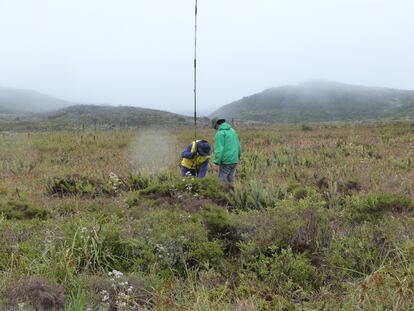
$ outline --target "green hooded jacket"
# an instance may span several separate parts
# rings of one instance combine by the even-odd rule
[[[236,131],[226,122],[219,126],[216,132],[214,146],[214,164],[218,165],[227,164],[236,164],[240,162],[241,149],[240,144],[239,138]]]

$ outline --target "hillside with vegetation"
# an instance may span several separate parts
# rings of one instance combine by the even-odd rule
[[[257,94],[252,95],[227,105],[214,112],[212,116],[231,118],[242,120],[247,120],[278,123],[297,123],[343,121],[351,121],[389,119],[399,119],[414,118],[414,91],[408,91],[375,87],[365,87],[326,81],[310,81],[296,86],[286,86],[269,89]]]
[[[0,87],[0,131],[34,131],[57,130],[73,130],[89,128],[112,129],[116,128],[141,127],[177,127],[188,126],[193,122],[191,118],[173,113],[159,110],[128,106],[92,105],[94,104],[79,104],[66,101],[59,99],[30,90],[24,90]],[[200,118],[200,125],[207,125],[208,120],[205,118]]]
[[[413,123],[394,123],[297,126],[289,125],[250,127],[238,126],[243,148],[242,161],[239,167],[234,191],[226,191],[211,170],[206,179],[183,178],[178,175],[179,154],[192,138],[192,131],[180,128],[174,131],[137,129],[93,131],[87,128],[85,135],[74,131],[27,133],[2,133],[0,141],[0,310],[122,310],[411,310],[414,303],[414,226]],[[199,136],[213,141],[214,130],[199,131]],[[161,148],[163,141],[170,143],[168,152]]]
[[[68,130],[79,130],[87,128],[109,129],[132,128],[155,127],[178,127],[189,126],[193,123],[192,118],[164,111],[136,107],[120,106],[77,105],[50,112],[33,114],[20,115],[15,115],[3,114],[0,118],[0,129],[4,131],[23,131]],[[206,126],[208,123],[208,119],[202,117],[199,121],[200,126]]]
[[[46,114],[47,119],[51,122],[61,124],[73,122],[78,122],[88,124],[96,123],[108,127],[115,127],[119,126],[124,127],[132,126],[137,127],[144,127],[154,125],[162,126],[184,125],[191,120],[191,118],[164,111],[136,107],[120,106],[115,107],[111,106],[83,105],[79,105],[77,106],[73,106],[54,112]]]

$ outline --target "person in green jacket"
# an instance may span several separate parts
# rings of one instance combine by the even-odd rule
[[[237,133],[225,119],[219,118],[214,118],[212,121],[212,126],[216,131],[214,146],[214,153],[213,170],[218,173],[218,177],[221,182],[232,185],[234,181],[236,173],[236,168],[240,161],[241,151],[240,141]]]

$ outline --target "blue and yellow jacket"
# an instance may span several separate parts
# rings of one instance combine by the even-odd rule
[[[197,146],[196,142],[192,142],[192,143],[188,145],[182,153],[181,155],[182,157],[181,166],[185,169],[191,170],[195,170],[197,172],[197,176],[200,177],[204,177],[206,174],[208,169],[208,165],[210,156],[202,156],[197,153]]]

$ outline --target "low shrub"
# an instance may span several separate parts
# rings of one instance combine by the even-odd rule
[[[147,175],[142,174],[138,174],[136,175],[131,175],[127,178],[126,178],[125,182],[129,190],[134,191],[136,191],[148,188],[151,182],[151,177]]]
[[[312,131],[313,129],[314,128],[307,124],[302,124],[300,128],[301,128],[301,130],[306,132],[307,131]]]
[[[154,205],[154,202],[162,203],[166,201],[168,202],[170,206],[177,205],[183,207],[182,209],[186,210],[199,209],[206,202],[214,203],[224,206],[229,205],[224,186],[217,181],[209,179],[185,178],[181,178],[163,182],[156,180],[149,186],[145,189],[138,191],[129,197],[127,202],[130,207],[135,206],[148,205],[146,204]]]
[[[237,228],[231,219],[229,212],[221,207],[209,205],[209,206],[204,207],[200,214],[202,222],[206,227],[208,231],[208,235],[210,240],[218,239],[222,241],[227,254],[234,254],[238,252],[238,243],[243,238],[237,233]]]
[[[338,192],[344,195],[350,196],[362,190],[362,186],[358,181],[352,180],[346,180],[348,181],[338,183]]]
[[[356,221],[363,221],[372,220],[390,213],[409,213],[414,211],[414,203],[412,199],[404,195],[396,194],[384,193],[374,195],[374,194],[364,197],[357,197],[350,201],[346,209],[346,213],[349,218]]]
[[[320,252],[329,245],[333,231],[330,224],[332,217],[332,213],[328,210],[318,207],[293,208],[283,205],[283,206],[261,211],[251,211],[240,214],[235,221],[238,235],[241,236],[244,242],[253,242],[257,248],[255,253],[267,253],[269,247],[290,248],[296,252],[308,252],[312,254]],[[310,203],[302,199],[301,203],[305,205]]]
[[[339,278],[348,277],[359,277],[367,275],[389,263],[393,263],[399,252],[399,245],[403,244],[405,240],[410,240],[406,233],[407,229],[396,219],[385,219],[379,223],[377,222],[365,222],[356,224],[350,223],[343,226],[341,234],[334,235],[326,253],[327,255],[326,262],[327,266],[332,268],[331,276],[338,276]]]
[[[264,295],[268,297],[272,297],[274,293],[294,299],[299,299],[316,291],[321,286],[321,276],[311,262],[307,255],[294,253],[290,248],[282,249],[275,247],[270,248],[268,254],[260,254],[256,256],[251,256],[251,252],[249,249],[253,245],[242,245],[242,270],[240,275],[240,281],[239,290],[243,289],[255,292],[260,295]]]
[[[113,196],[123,191],[133,191],[145,189],[151,184],[151,177],[142,174],[132,175],[126,178],[119,176],[112,172],[108,175],[100,179],[94,179],[78,175],[78,174],[69,175],[62,177],[56,177],[49,180],[46,187],[46,192],[50,195],[57,195],[61,197],[66,196],[74,195],[96,197],[105,195],[108,196]]]
[[[293,195],[294,199],[299,200],[303,199],[307,197],[315,192],[314,190],[307,187],[300,186],[296,188],[295,188],[293,192]]]
[[[199,218],[195,217],[188,213],[161,210],[146,214],[143,218],[136,222],[135,229],[135,235],[144,241],[154,252],[157,263],[164,269],[170,270],[172,268],[179,273],[183,273],[187,268],[195,266],[200,267],[210,264],[217,264],[224,255],[224,251],[220,242],[214,239],[210,241],[208,232]]]
[[[100,219],[91,221],[81,220],[73,220],[65,226],[65,236],[62,241],[58,241],[50,257],[59,258],[59,253],[62,259],[77,273],[97,273],[113,269],[121,270],[126,272],[137,271],[149,271],[155,266],[168,272],[172,269],[180,274],[190,267],[203,267],[210,264],[216,264],[224,257],[223,242],[217,239],[209,238],[209,234],[200,219],[187,213],[165,210],[144,213],[142,218],[133,221],[130,228],[126,228],[115,219]]]
[[[110,194],[113,192],[111,187],[108,183],[105,187],[102,181],[80,176],[81,175],[68,175],[64,177],[56,177],[49,180],[46,187],[46,190],[49,195],[57,195],[61,197],[65,196],[74,195],[78,195],[83,196],[88,195],[94,197],[101,195],[105,193]]]
[[[51,217],[51,214],[47,210],[36,207],[31,204],[25,202],[19,201],[10,201],[6,203],[0,203],[0,214],[7,219],[23,220],[36,219],[45,220]]]

